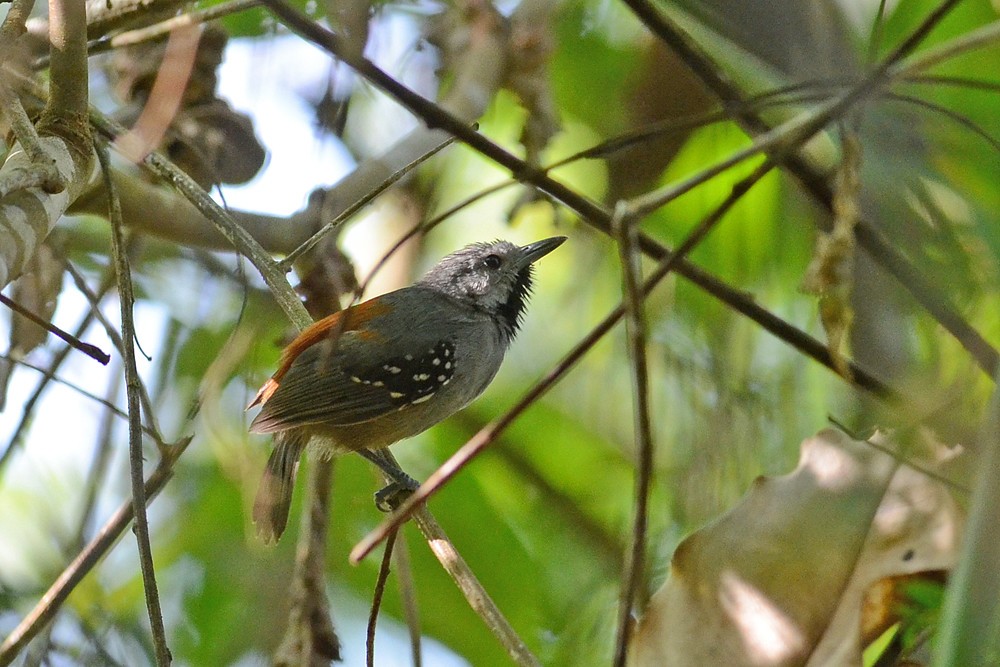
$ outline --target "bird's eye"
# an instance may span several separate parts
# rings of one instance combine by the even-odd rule
[[[484,258],[484,263],[487,268],[493,270],[500,268],[502,261],[498,255],[494,254],[490,254]]]

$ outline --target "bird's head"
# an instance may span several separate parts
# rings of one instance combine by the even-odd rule
[[[519,246],[504,240],[469,245],[445,257],[421,279],[419,283],[438,290],[494,317],[509,340],[516,333],[532,286],[532,264],[562,244],[567,237],[559,236],[546,239],[524,246]]]

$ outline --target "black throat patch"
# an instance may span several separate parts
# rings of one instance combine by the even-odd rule
[[[501,328],[501,332],[508,343],[512,341],[518,330],[532,289],[532,266],[527,266],[518,273],[516,281],[507,300],[498,306],[496,313],[497,320]]]

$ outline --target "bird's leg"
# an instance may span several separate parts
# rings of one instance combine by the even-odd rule
[[[381,469],[392,481],[386,486],[374,494],[375,505],[381,512],[390,512],[394,510],[419,487],[419,483],[403,471],[393,462],[389,460],[381,450],[371,450],[361,449],[357,452]]]

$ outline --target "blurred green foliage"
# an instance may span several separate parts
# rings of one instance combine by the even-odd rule
[[[186,249],[155,242],[133,261],[143,306],[158,312],[161,331],[139,336],[152,358],[146,370],[162,379],[154,396],[160,422],[176,435],[197,396],[199,385],[237,326],[254,326],[254,344],[239,369],[191,428],[196,440],[151,512],[154,551],[173,653],[179,665],[262,664],[282,637],[302,491],[296,495],[289,533],[275,549],[256,543],[247,510],[270,443],[247,435],[244,405],[276,361],[285,321],[260,287],[205,270]],[[490,449],[435,497],[429,507],[528,646],[550,665],[608,664],[619,582],[631,530],[634,465],[631,382],[622,328],[617,327]],[[827,414],[871,427],[872,413],[860,411],[857,394],[834,376],[683,280],[671,276],[648,300],[650,388],[656,451],[644,600],[664,578],[673,548],[683,536],[731,506],[759,474],[779,474],[793,466],[801,439],[825,426]],[[912,152],[873,149],[865,154],[870,213],[907,211],[907,224],[890,220],[884,227],[989,341],[1000,341],[997,258],[1000,254],[1000,162],[996,145],[931,111],[895,102],[907,112],[879,117]],[[481,399],[457,417],[394,449],[407,470],[422,479],[485,424],[508,408],[620,300],[620,277],[614,244],[566,212],[548,204],[515,212],[513,230],[506,220],[522,192],[516,186],[458,214],[427,239],[421,266],[470,239],[506,234],[524,241],[555,232],[570,235],[570,242],[544,262],[524,329],[498,379]],[[597,0],[569,4],[554,16],[550,84],[564,126],[545,154],[551,162],[636,128],[628,126],[638,70],[652,39],[625,9]],[[757,184],[691,257],[694,262],[748,293],[772,312],[821,338],[814,301],[797,289],[813,249],[815,227],[826,217],[786,174],[773,173]],[[0,479],[3,528],[31,523],[49,542],[4,540],[0,547],[0,635],[7,634],[73,553],[70,529],[32,504],[77,507],[80,488],[52,487],[46,479],[45,443],[27,439],[31,459],[17,470],[38,479],[16,483],[9,467]],[[100,664],[106,651],[123,665],[149,661],[142,590],[130,534],[108,559],[76,589],[52,636],[71,663]],[[952,339],[893,285],[864,297],[903,305],[905,330],[894,332],[912,360],[912,372],[893,378],[931,410],[945,405],[973,425],[990,386]],[[378,558],[352,568],[346,561],[351,547],[383,518],[370,503],[378,484],[367,463],[352,456],[336,462],[328,559],[329,587],[335,624],[370,600]],[[413,567],[422,631],[476,666],[504,664],[506,656],[411,526],[403,532]],[[649,235],[673,247],[756,166],[755,161],[734,168],[648,217],[642,227]],[[466,147],[455,147],[419,175],[433,192],[430,215],[508,176]],[[721,122],[689,133],[654,185],[671,183],[722,159],[750,141],[734,124]],[[1000,136],[995,89],[913,83],[913,91],[966,117],[995,138]],[[63,233],[67,252],[95,280],[107,262],[98,223],[81,220]],[[482,120],[481,131],[515,151],[526,112],[513,95],[501,93]],[[557,169],[554,176],[598,201],[608,192],[608,169],[597,160]],[[986,3],[964,3],[928,38],[928,45],[942,42],[997,18]],[[900,42],[937,2],[910,0],[886,17],[881,54]],[[1000,51],[995,47],[952,59],[935,73],[979,79],[1000,70]],[[112,473],[95,519],[99,524],[126,494],[124,427],[116,429]],[[224,19],[232,35],[265,38],[271,30],[259,9]],[[395,575],[387,592],[382,614],[404,618]],[[865,60],[868,25],[852,34],[858,62]],[[341,636],[358,657],[363,635]],[[889,412],[878,416],[890,423],[914,418]],[[402,3],[382,5],[380,12],[411,10]],[[21,526],[9,534],[22,537],[33,531]]]

